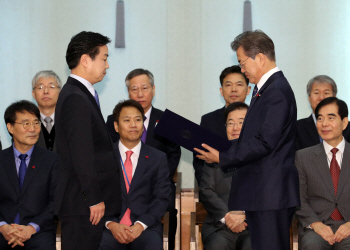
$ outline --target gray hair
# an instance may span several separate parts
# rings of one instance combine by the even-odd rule
[[[235,51],[237,51],[239,47],[242,47],[246,56],[253,58],[251,59],[255,59],[256,55],[260,53],[264,54],[268,59],[272,61],[276,61],[275,54],[274,44],[271,38],[264,33],[264,32],[260,30],[256,30],[254,31],[248,31],[244,32],[237,36],[231,44],[231,48]]]
[[[125,80],[126,87],[129,88],[130,84],[130,80],[135,77],[141,75],[145,74],[146,75],[149,77],[149,81],[152,87],[154,86],[154,78],[153,74],[150,71],[140,68],[132,70],[126,77]]]
[[[309,80],[309,81],[307,85],[307,93],[309,97],[311,94],[312,87],[314,83],[319,83],[317,84],[324,83],[329,83],[332,87],[333,93],[335,97],[337,93],[337,86],[334,80],[330,77],[326,75],[318,75]]]
[[[36,84],[39,80],[41,78],[48,78],[53,77],[60,88],[62,88],[62,83],[59,77],[54,71],[50,70],[42,70],[44,71],[39,71],[34,77],[32,81],[32,88],[33,90]]]

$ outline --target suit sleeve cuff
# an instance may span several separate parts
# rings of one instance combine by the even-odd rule
[[[29,225],[33,226],[36,231],[37,234],[40,230],[40,226],[35,223],[31,222],[27,225]]]
[[[140,221],[136,221],[135,224],[138,223],[142,225],[144,229],[145,230],[149,227]]]
[[[223,224],[225,224],[225,219],[224,216],[221,220],[220,218],[220,222]]]

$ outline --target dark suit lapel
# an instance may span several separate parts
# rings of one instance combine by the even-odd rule
[[[27,167],[27,169],[24,180],[23,185],[21,190],[21,194],[23,194],[39,171],[40,171],[43,166],[44,163],[41,161],[40,152],[38,152],[38,148],[34,146],[34,149],[31,158]]]
[[[307,119],[304,125],[306,129],[310,135],[314,143],[316,144],[320,143],[320,138],[314,121],[312,115],[310,115]]]
[[[113,144],[114,148],[115,157],[117,158],[117,162],[118,164],[117,166],[121,171],[120,177],[121,181],[121,187],[124,194],[127,194],[126,186],[124,178],[124,170],[121,161],[120,153],[118,145],[119,144],[119,140]]]
[[[150,113],[150,118],[147,130],[146,142],[152,138],[154,133],[155,132],[153,132],[156,125],[157,120],[159,120],[159,118],[156,113],[157,113],[157,111],[152,105],[151,115]]]
[[[69,77],[69,81],[67,81],[67,84],[71,84],[79,88],[82,92],[86,94],[88,98],[92,103],[93,105],[96,109],[99,115],[104,122],[104,119],[101,112],[100,107],[98,106],[96,101],[92,95],[89,91],[82,83],[75,79],[71,77]]]
[[[270,76],[258,92],[258,93],[254,98],[254,96],[252,97],[251,102],[248,109],[245,119],[246,120],[251,110],[258,99],[259,97],[260,99],[263,94],[263,93],[271,84],[275,79],[279,78],[284,76],[282,72],[280,71],[278,71]],[[243,126],[241,130],[243,131],[245,127],[245,123],[243,123]],[[240,139],[239,140],[240,142]]]
[[[133,177],[129,191],[129,194],[133,192],[133,191],[136,187],[138,183],[143,177],[144,171],[148,168],[150,160],[152,162],[147,153],[148,151],[144,145],[146,145],[142,143],[139,157],[137,166]]]
[[[16,167],[14,154],[12,146],[10,148],[3,150],[7,153],[6,154],[4,161],[3,165],[6,170],[8,177],[13,186],[16,193],[18,195],[20,190],[19,189],[19,182]]]
[[[347,183],[349,182],[350,178],[350,144],[346,142],[345,141],[345,145],[342,162],[339,179],[337,192],[337,196],[339,196],[340,195],[342,190]],[[347,193],[346,195],[348,195]]]
[[[328,161],[323,144],[321,142],[316,149],[315,154],[316,156],[312,158],[313,163],[316,170],[320,175],[324,182],[331,195],[334,197],[335,195],[332,178],[331,179],[330,169],[328,165]]]

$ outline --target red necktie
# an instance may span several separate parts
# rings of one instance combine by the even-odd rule
[[[330,170],[333,183],[334,190],[335,192],[335,196],[337,195],[338,181],[339,183],[340,168],[336,159],[336,154],[338,150],[337,148],[333,148],[331,151],[333,155],[332,158],[330,165]],[[331,218],[336,221],[339,221],[343,219],[343,218],[338,209],[336,208],[335,208],[331,215]]]
[[[126,157],[127,157],[124,164],[125,172],[123,171],[124,178],[126,187],[127,193],[129,192],[129,184],[130,183],[131,185],[132,175],[132,167],[131,156],[133,153],[133,151],[127,151],[126,153]],[[130,217],[131,211],[128,207],[120,222],[120,224],[125,224],[123,225],[131,226],[132,224]],[[126,178],[125,173],[126,171],[127,177],[127,178]],[[129,179],[129,183],[128,183],[128,181]]]

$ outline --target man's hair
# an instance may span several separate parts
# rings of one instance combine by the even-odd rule
[[[17,117],[16,118],[16,113],[23,113],[27,112],[33,115],[35,115],[40,121],[40,112],[37,106],[33,103],[29,101],[25,100],[21,100],[13,103],[11,105],[6,108],[4,115],[5,124],[7,125],[9,123],[13,125],[16,121]],[[11,137],[13,136],[11,135],[13,134],[9,133]]]
[[[248,110],[248,105],[243,102],[236,102],[229,104],[225,109],[224,113],[225,121],[226,123],[228,115],[233,111],[238,110]]]
[[[242,75],[244,78],[247,85],[247,86],[249,85],[249,81],[245,74],[241,72],[241,68],[237,65],[233,65],[233,66],[228,67],[224,69],[221,73],[219,78],[220,80],[221,86],[223,86],[223,81],[226,76],[233,73]]]
[[[111,42],[109,38],[98,33],[83,31],[72,37],[67,49],[66,55],[66,59],[69,69],[73,69],[78,66],[81,56],[87,53],[91,59],[94,60],[96,55],[98,55],[100,51],[100,47],[105,45]]]
[[[53,77],[58,85],[59,88],[62,88],[62,83],[59,77],[54,71],[50,70],[42,70],[44,71],[39,71],[34,77],[32,81],[32,89],[34,89],[36,84],[37,84],[40,78],[48,78]]]
[[[150,83],[153,88],[154,84],[154,78],[153,74],[149,71],[145,69],[139,68],[137,69],[135,69],[128,73],[128,74],[125,79],[125,83],[127,88],[129,88],[130,84],[130,80],[135,77],[144,74],[148,76],[149,80]]]
[[[251,59],[255,59],[256,55],[260,53],[264,54],[268,59],[272,61],[276,61],[275,57],[275,53],[274,44],[271,38],[264,33],[264,32],[260,30],[257,30],[253,31],[248,31],[244,32],[237,36],[231,44],[231,48],[235,51],[237,51],[239,47],[242,47],[246,56],[253,58]]]
[[[337,86],[334,80],[330,77],[326,75],[318,75],[309,80],[309,81],[307,85],[307,93],[309,97],[311,94],[312,87],[314,83],[318,84],[323,83],[327,83],[331,84],[334,96],[337,94]]]
[[[316,118],[318,118],[320,109],[325,106],[333,103],[337,105],[338,107],[338,113],[342,120],[346,117],[348,117],[348,109],[347,104],[343,101],[335,97],[330,97],[326,98],[319,103],[316,108],[315,111]]]
[[[130,99],[128,100],[124,100],[119,102],[115,107],[113,111],[113,115],[114,121],[116,121],[119,125],[119,122],[120,114],[123,108],[128,107],[133,107],[139,110],[141,114],[143,122],[144,120],[144,110],[141,105],[141,104],[134,100]]]

